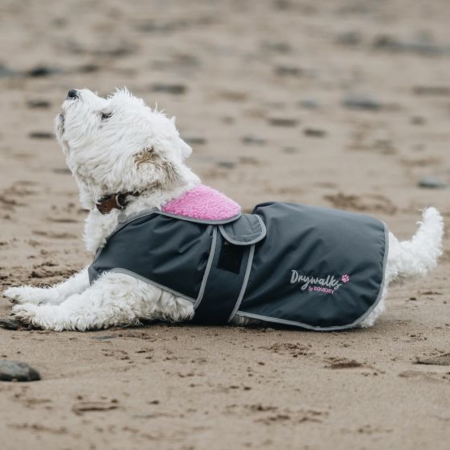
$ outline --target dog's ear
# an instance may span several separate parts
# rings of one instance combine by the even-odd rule
[[[183,140],[180,137],[180,143],[182,160],[184,161],[191,156],[191,155],[193,151],[191,147]]]
[[[155,187],[159,187],[165,189],[169,189],[182,184],[182,177],[175,163],[160,154],[152,147],[148,147],[134,155],[134,162],[137,173],[143,185],[151,185]]]

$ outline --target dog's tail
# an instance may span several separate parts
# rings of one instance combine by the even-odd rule
[[[400,280],[413,277],[424,276],[437,265],[437,260],[442,253],[442,240],[444,229],[444,223],[441,215],[436,208],[431,207],[423,210],[423,221],[419,223],[419,227],[417,231],[410,241],[405,241],[399,242],[396,238],[391,235],[390,241],[389,258],[389,263],[392,268],[393,279],[398,279]]]

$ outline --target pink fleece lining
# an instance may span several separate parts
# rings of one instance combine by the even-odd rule
[[[199,185],[178,198],[167,203],[162,209],[165,212],[195,219],[206,220],[223,220],[228,219],[237,215],[241,212],[241,208],[238,204],[221,193],[205,185]]]

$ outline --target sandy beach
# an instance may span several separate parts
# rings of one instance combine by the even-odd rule
[[[203,182],[227,194],[248,211],[257,203],[271,200],[296,202],[368,213],[383,220],[401,240],[412,237],[424,206],[436,206],[450,224],[450,5],[445,0],[323,1],[302,0],[90,1],[2,1],[0,7],[0,293],[11,285],[48,285],[60,282],[92,261],[82,245],[85,212],[79,207],[77,187],[53,134],[53,120],[69,89],[86,87],[104,96],[122,86],[177,119],[180,134],[195,149],[189,163]],[[450,355],[450,298],[450,240],[447,233],[438,268],[425,278],[391,289],[385,315],[370,329],[328,333],[305,332],[293,329],[218,327],[161,324],[84,333],[0,328],[0,358],[27,362],[41,373],[42,380],[30,383],[0,382],[0,446],[3,450],[154,449],[212,450],[219,449],[406,449],[448,450],[450,439]],[[9,317],[11,306],[5,297],[0,297],[0,318]]]

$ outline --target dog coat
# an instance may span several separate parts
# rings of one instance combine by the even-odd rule
[[[269,322],[314,330],[338,330],[354,327],[370,314],[381,298],[388,247],[387,229],[384,223],[369,216],[330,209],[289,203],[265,203],[256,206],[252,214],[237,213],[231,217],[212,219],[186,216],[158,210],[148,211],[121,224],[108,238],[105,246],[99,250],[89,270],[90,283],[106,272],[124,273],[154,285],[192,302],[195,309],[194,322],[208,324],[226,324],[237,315]]]

